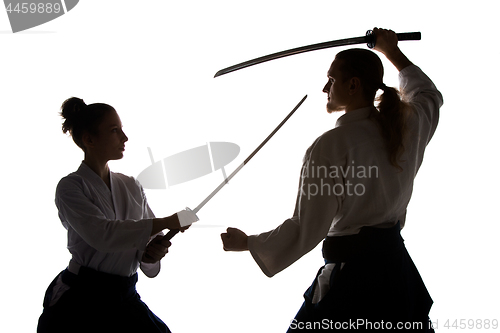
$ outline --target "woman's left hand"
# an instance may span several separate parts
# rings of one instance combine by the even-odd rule
[[[163,239],[163,236],[159,235],[152,239],[148,244],[142,258],[142,262],[147,263],[155,263],[159,261],[168,253],[168,249],[171,245],[171,242]]]

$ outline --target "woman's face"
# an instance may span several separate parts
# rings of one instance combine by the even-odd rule
[[[96,155],[100,159],[108,161],[109,160],[115,160],[123,158],[123,153],[125,149],[125,142],[129,140],[122,129],[122,124],[120,119],[115,110],[111,110],[106,113],[98,128],[98,135],[91,136],[92,144],[87,150],[87,152]]]

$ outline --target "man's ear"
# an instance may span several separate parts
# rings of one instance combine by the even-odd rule
[[[359,78],[358,77],[354,77],[350,79],[349,86],[349,94],[352,95],[356,94],[361,88],[361,82]]]

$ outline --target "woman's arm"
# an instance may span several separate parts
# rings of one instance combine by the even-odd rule
[[[165,229],[181,229],[181,227],[179,221],[177,217],[177,213],[172,215],[164,218],[154,218],[153,221],[153,225],[151,233],[151,236],[155,235]]]

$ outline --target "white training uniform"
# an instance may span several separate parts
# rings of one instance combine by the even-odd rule
[[[110,172],[111,191],[104,182],[92,169],[82,162],[78,170],[61,179],[57,187],[55,202],[58,209],[61,222],[68,231],[68,249],[72,255],[68,268],[70,272],[77,274],[80,266],[88,267],[97,271],[128,277],[136,273],[139,266],[147,277],[154,277],[160,272],[160,262],[152,264],[142,263],[141,260],[147,244],[150,241],[154,215],[148,204],[142,187],[134,178],[118,173]],[[68,287],[62,283],[60,276],[54,288],[52,303],[56,301]]]
[[[370,116],[374,112],[378,112],[372,106],[351,111],[339,117],[334,128],[316,139],[305,155],[294,215],[275,229],[262,234],[249,236],[248,247],[253,257],[264,273],[270,277],[286,268],[318,245],[327,236],[340,236],[357,234],[363,226],[392,227],[399,221],[404,226],[407,206],[412,193],[414,179],[422,162],[425,148],[433,135],[438,123],[439,109],[443,102],[441,94],[430,79],[414,64],[403,69],[399,74],[400,90],[412,109],[409,119],[409,139],[400,163],[402,172],[390,164],[389,155],[378,125]],[[319,293],[324,294],[328,288],[329,276],[333,263],[325,266],[324,275],[319,277]],[[319,301],[323,296],[318,296],[315,301]]]

